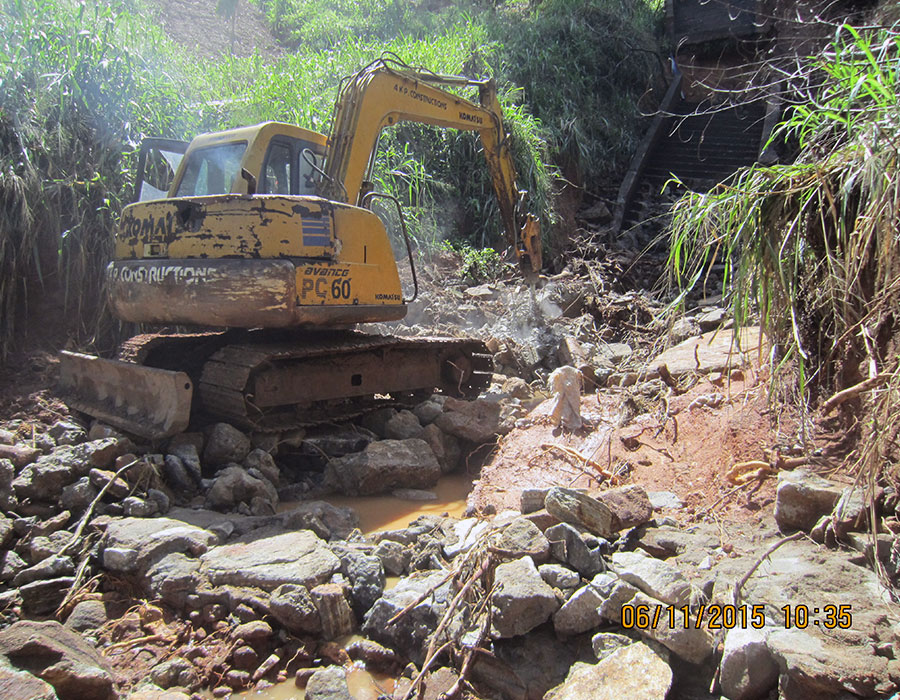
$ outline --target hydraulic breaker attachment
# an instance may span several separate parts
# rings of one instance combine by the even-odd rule
[[[188,427],[193,389],[191,380],[186,373],[155,368],[117,360],[110,360],[63,350],[60,357],[58,393],[70,407],[101,419],[113,426],[148,439],[161,439],[183,431]]]

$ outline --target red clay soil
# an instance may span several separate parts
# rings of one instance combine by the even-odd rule
[[[738,488],[724,476],[737,463],[752,460],[768,461],[773,454],[796,454],[795,421],[771,407],[766,398],[766,382],[760,382],[756,373],[748,370],[746,378],[733,379],[730,386],[718,386],[704,378],[683,395],[669,397],[668,418],[663,425],[665,401],[650,402],[637,418],[629,419],[641,398],[627,389],[582,396],[582,416],[590,423],[576,433],[552,427],[548,417],[549,401],[537,407],[530,416],[530,425],[516,429],[501,440],[493,458],[486,464],[468,502],[470,512],[483,513],[518,507],[522,488],[558,486],[597,489],[609,488],[610,481],[597,476],[597,467],[621,476],[621,484],[640,484],[648,491],[672,491],[683,501],[684,507],[672,513],[680,519],[712,515],[730,520],[757,521],[763,512],[770,511],[774,498],[774,477]],[[723,403],[715,409],[704,405],[702,396],[721,394]],[[594,464],[566,454],[555,446],[571,448]]]

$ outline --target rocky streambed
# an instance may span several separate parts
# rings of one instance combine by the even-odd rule
[[[530,410],[537,401],[523,381],[511,379],[487,397],[470,402],[434,397],[409,410],[386,409],[350,425],[272,435],[248,435],[224,423],[177,436],[163,445],[141,445],[101,424],[86,427],[65,419],[39,432],[32,423],[9,421],[0,432],[0,698],[183,700],[264,688],[279,682],[303,687],[310,700],[348,699],[347,670],[364,667],[384,679],[387,697],[461,697],[562,700],[586,698],[890,698],[900,687],[900,628],[895,608],[874,569],[897,576],[896,538],[864,535],[871,512],[862,489],[835,483],[802,468],[780,470],[773,502],[756,518],[733,521],[689,517],[676,495],[594,473],[589,488],[531,487],[525,470],[515,483],[491,480],[497,508],[479,507],[469,518],[430,513],[395,529],[363,534],[355,510],[325,502],[327,495],[393,493],[406,499],[425,498],[441,475],[478,466],[501,435],[506,448],[549,414]],[[899,497],[884,488],[875,496],[875,516],[894,522]],[[590,427],[566,437],[572,453],[580,456],[595,434]]]

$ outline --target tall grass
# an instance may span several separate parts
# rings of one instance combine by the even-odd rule
[[[675,206],[670,263],[674,279],[685,288],[701,283],[711,263],[724,261],[732,308],[739,323],[746,323],[756,313],[779,351],[782,366],[791,366],[802,391],[812,402],[848,388],[877,388],[872,394],[854,392],[844,408],[863,431],[867,465],[879,470],[890,453],[896,454],[900,420],[900,366],[897,361],[900,344],[900,193],[900,26],[865,32],[843,25],[828,50],[808,63],[808,78],[822,85],[809,103],[796,107],[776,135],[796,139],[801,154],[792,165],[750,168],[706,195],[688,194]]]
[[[179,87],[154,67],[162,37],[125,14],[104,4],[74,4],[59,0],[6,0],[0,8],[0,22],[6,27],[0,40],[0,201],[5,203],[0,221],[0,360],[9,352],[13,336],[37,291],[45,285],[60,290],[70,333],[82,339],[103,335],[103,269],[109,257],[112,231],[130,180],[132,154],[142,132],[172,131],[186,112]]]

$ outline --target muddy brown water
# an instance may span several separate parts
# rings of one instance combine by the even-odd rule
[[[444,476],[433,490],[437,498],[431,501],[415,501],[398,498],[391,495],[364,497],[332,497],[323,499],[334,505],[352,508],[359,515],[361,531],[366,534],[387,530],[404,528],[413,520],[424,514],[440,515],[447,514],[453,517],[462,517],[466,507],[466,499],[472,487],[474,477],[465,473]],[[350,694],[355,700],[376,700],[382,694],[391,694],[394,686],[394,678],[368,672],[360,665],[355,663],[347,669]],[[305,691],[295,686],[293,678],[265,689],[251,690],[231,695],[236,700],[305,700]],[[387,589],[395,585],[400,578],[388,577]],[[289,502],[281,504],[281,509],[289,510],[298,504]],[[359,637],[337,640],[344,646]]]

